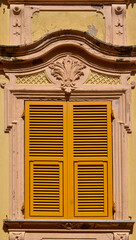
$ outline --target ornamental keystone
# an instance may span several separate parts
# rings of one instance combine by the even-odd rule
[[[51,73],[56,79],[61,81],[61,89],[65,91],[65,92],[69,94],[70,92],[76,88],[75,82],[80,79],[81,76],[84,75],[83,71],[82,71],[86,66],[82,63],[80,61],[76,61],[72,59],[68,54],[66,57],[61,60],[63,61],[57,61],[55,64],[55,62],[50,65],[51,71]]]

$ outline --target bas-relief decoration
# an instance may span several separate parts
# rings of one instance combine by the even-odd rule
[[[114,237],[113,240],[129,240],[129,233],[128,232],[126,233],[118,232],[120,233],[116,232],[118,233],[114,233]]]
[[[24,240],[25,234],[24,232],[10,232],[9,236],[9,240]]]
[[[19,45],[23,43],[24,43],[23,34],[24,36],[24,5],[20,5],[22,4],[18,5],[12,5],[10,8],[10,44],[15,45]]]
[[[58,80],[61,82],[61,89],[65,91],[67,93],[72,93],[70,92],[76,88],[76,81],[79,80],[82,75],[84,75],[83,71],[82,70],[87,67],[82,63],[80,61],[74,60],[68,55],[66,57],[59,61],[52,63],[49,67],[51,70],[51,75],[52,75]]]
[[[41,84],[51,84],[51,81],[48,80],[46,76],[45,71],[42,71],[40,72],[28,75],[22,76],[16,76],[16,79],[15,84],[24,84],[28,85]]]
[[[85,83],[86,84],[98,84],[107,85],[111,84],[112,85],[116,85],[121,84],[121,82],[120,77],[109,76],[104,74],[99,73],[92,71],[91,70],[91,74],[89,78]]]
[[[112,14],[113,20],[112,18],[113,30],[113,44],[124,45],[126,44],[126,5],[114,5],[113,3],[112,8]]]

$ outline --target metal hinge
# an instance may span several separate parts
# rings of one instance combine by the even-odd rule
[[[113,121],[115,118],[113,110],[111,110],[111,120]]]
[[[24,109],[21,117],[24,119],[25,117],[25,111]]]
[[[21,209],[21,210],[24,215],[25,208],[25,204],[23,202]]]
[[[116,211],[116,207],[114,202],[113,204],[113,215],[114,215]]]

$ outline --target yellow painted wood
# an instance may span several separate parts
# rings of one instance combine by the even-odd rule
[[[26,102],[25,105],[25,218],[40,218],[89,219],[95,218],[112,219],[112,145],[111,122],[111,101],[106,101],[98,102]],[[57,169],[51,172],[52,166],[57,166]],[[52,186],[53,177],[56,180]],[[56,176],[56,171],[58,171]]]
[[[69,129],[69,171],[68,175],[70,175],[69,186],[69,210],[68,218],[83,219],[96,219],[100,218],[105,219],[112,219],[112,153],[112,145],[111,122],[111,102],[105,101],[103,102],[72,102],[68,103],[69,105],[69,120],[68,120],[70,128]],[[78,169],[79,167],[82,168],[81,174],[85,172],[85,176],[84,174],[80,180]],[[101,170],[99,170],[99,166],[103,166],[104,175],[101,177]],[[79,196],[80,191],[82,192],[83,196],[82,202]],[[83,166],[88,166],[88,172],[84,168]],[[99,189],[96,188],[96,183],[99,184]],[[94,171],[97,165],[98,167],[96,173]],[[91,179],[91,174],[95,178],[95,182],[92,177]],[[100,185],[102,181],[103,186]],[[92,171],[90,170],[92,167]]]
[[[50,102],[25,102],[25,115],[26,113],[25,122],[25,218],[67,218],[66,214],[67,208],[64,202],[67,203],[67,157],[66,150],[67,152],[66,141],[66,103]],[[58,128],[58,121],[60,126]]]

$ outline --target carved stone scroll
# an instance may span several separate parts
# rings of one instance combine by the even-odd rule
[[[49,66],[51,70],[51,73],[56,79],[61,81],[61,89],[65,91],[67,93],[72,93],[70,92],[76,88],[76,84],[75,82],[80,79],[81,76],[84,75],[83,71],[82,71],[86,66],[82,63],[79,61],[72,59],[68,54],[66,57],[61,60],[63,61],[58,61],[53,63]]]

